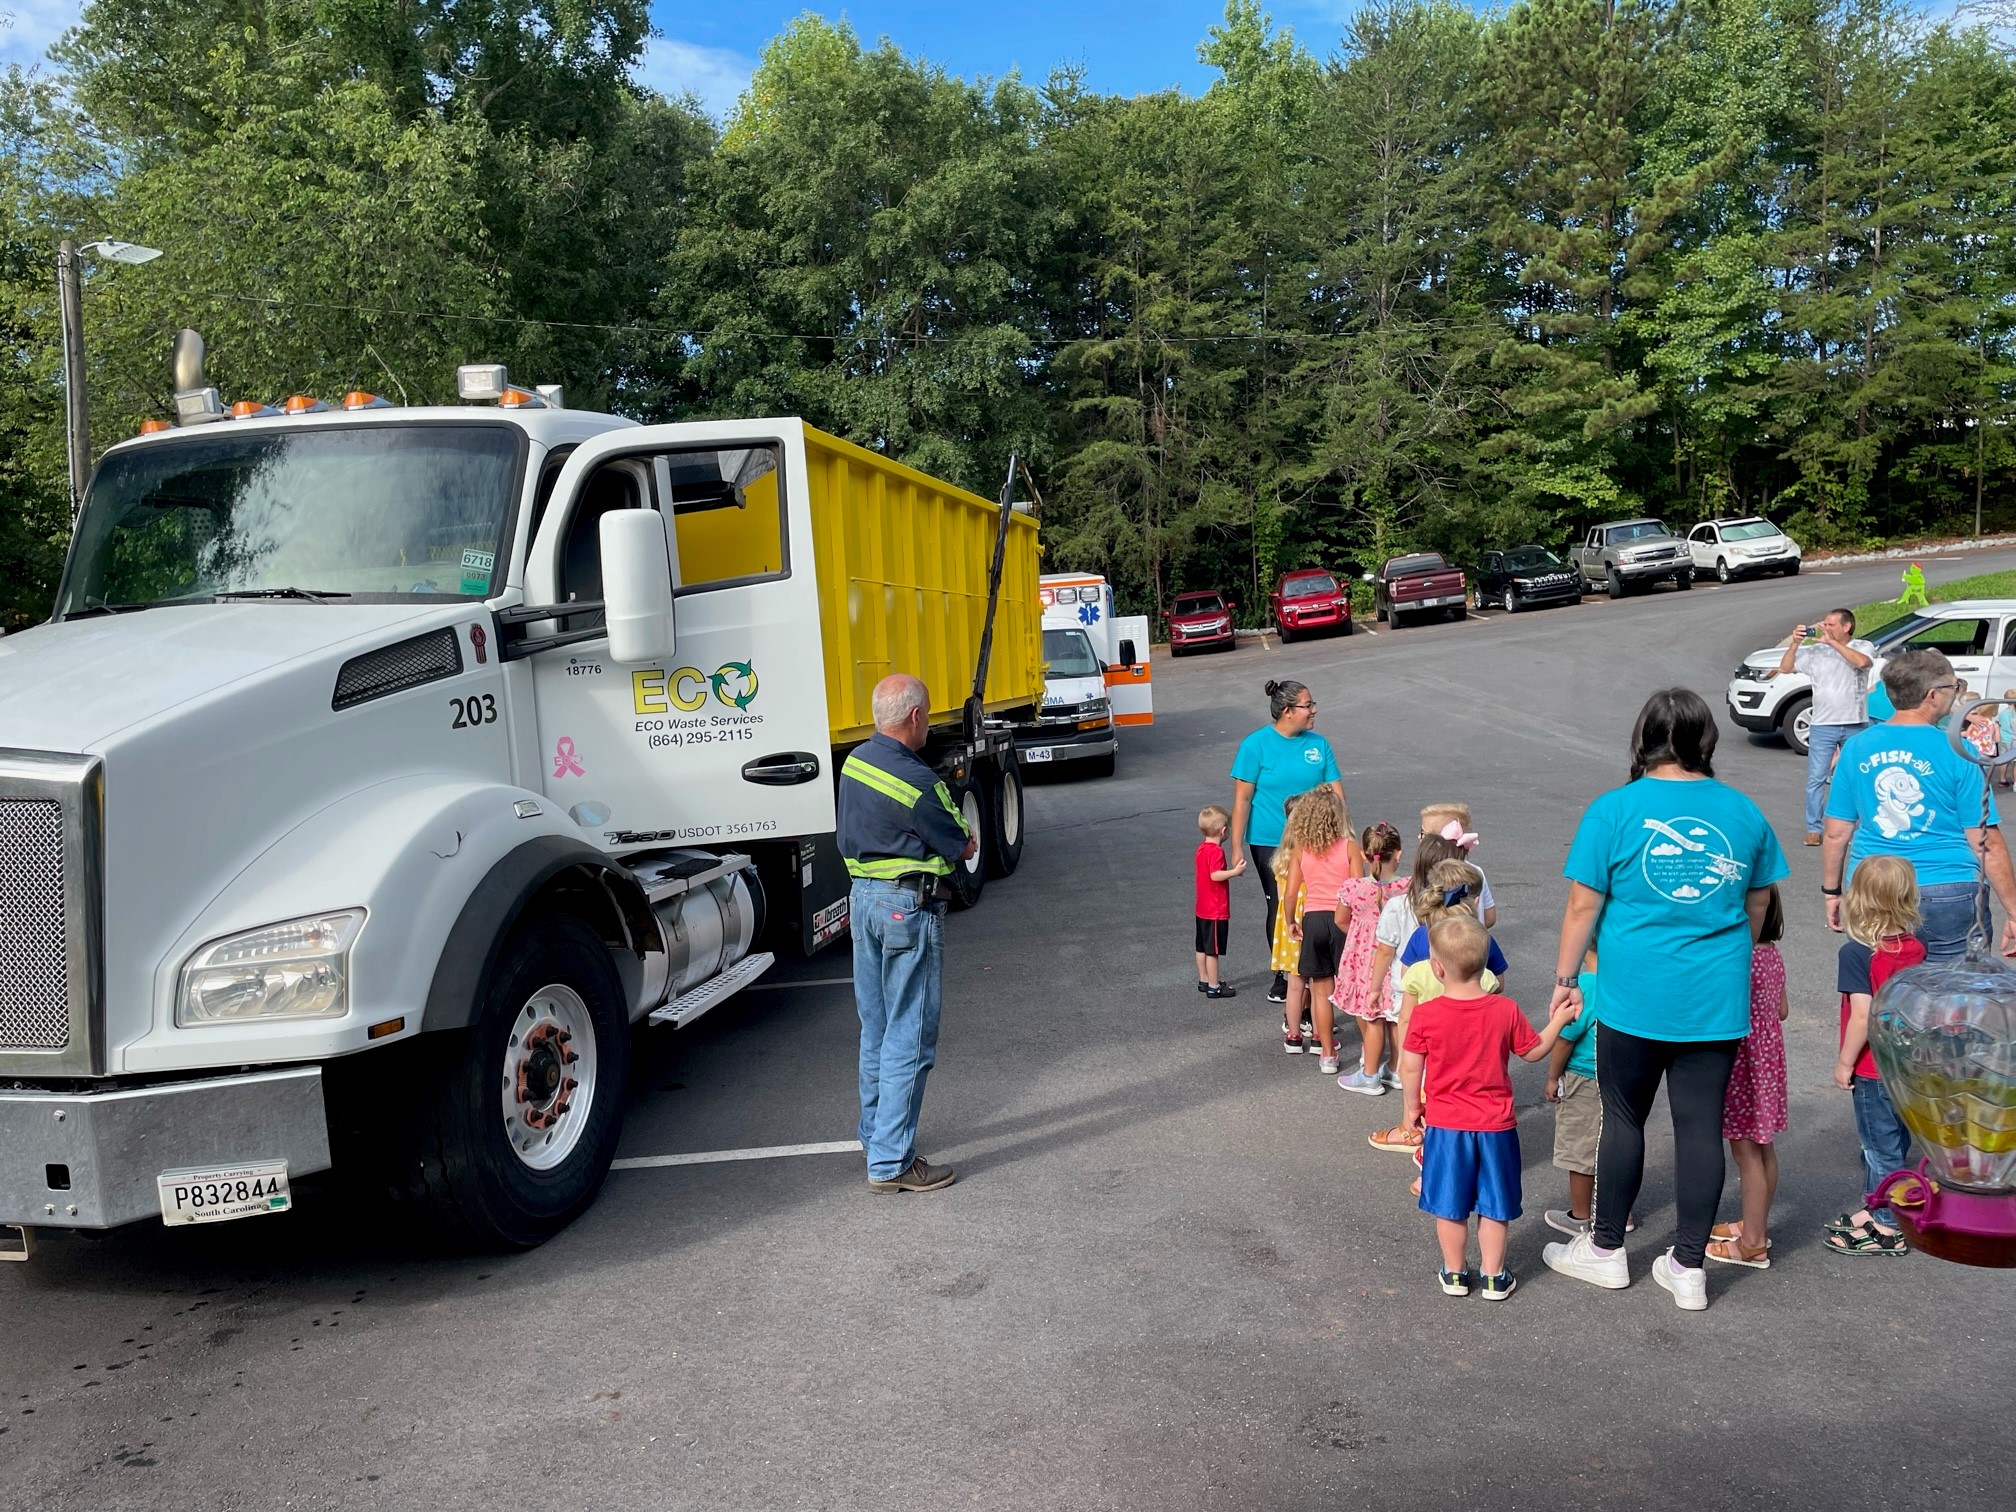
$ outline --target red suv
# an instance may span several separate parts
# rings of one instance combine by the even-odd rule
[[[1232,649],[1236,640],[1232,617],[1237,606],[1215,591],[1180,592],[1175,598],[1168,613],[1171,652],[1181,656],[1191,650],[1214,646],[1223,649]]]
[[[1286,644],[1302,633],[1333,629],[1344,636],[1352,632],[1350,589],[1348,582],[1340,583],[1332,573],[1321,569],[1299,569],[1280,574],[1270,601],[1272,619],[1280,639]]]

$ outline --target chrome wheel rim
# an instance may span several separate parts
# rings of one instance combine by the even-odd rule
[[[1021,813],[1021,784],[1018,772],[1010,771],[1004,775],[1003,782],[1001,812],[1001,843],[1004,848],[1012,850],[1019,841],[1022,818]]]
[[[981,807],[977,790],[969,786],[960,799],[960,810],[971,838],[979,839],[983,832]],[[983,863],[980,849],[976,849],[975,853],[961,864],[970,875],[977,875]]]
[[[1516,612],[1515,598],[1512,590],[1508,587],[1504,592],[1503,607],[1506,613]]]
[[[1799,746],[1804,749],[1810,744],[1811,708],[1810,703],[1796,714],[1792,722],[1792,731]]]
[[[507,1139],[517,1160],[532,1170],[549,1170],[563,1163],[581,1143],[594,1102],[599,1058],[593,1021],[586,1002],[574,988],[556,982],[540,988],[530,996],[512,1023],[507,1039],[501,1081],[501,1109]]]

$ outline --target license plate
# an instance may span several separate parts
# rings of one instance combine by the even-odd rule
[[[1424,607],[1444,607],[1460,604],[1464,601],[1461,595],[1451,596],[1432,597],[1421,601]]]
[[[162,1173],[156,1178],[164,1223],[173,1225],[218,1222],[290,1210],[291,1200],[286,1161],[221,1168],[194,1169]]]
[[[1053,760],[1053,749],[1046,747],[1024,749],[1020,754],[1020,759],[1025,762],[1036,763],[1046,763]]]

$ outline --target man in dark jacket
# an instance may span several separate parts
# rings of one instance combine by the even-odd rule
[[[898,674],[882,679],[871,696],[877,733],[849,755],[840,774],[836,839],[851,877],[850,914],[857,1009],[862,1026],[859,1067],[860,1139],[865,1151],[871,1193],[934,1191],[956,1180],[952,1168],[928,1164],[914,1149],[927,1075],[934,1063],[941,1002],[943,894],[953,866],[972,857],[976,847],[942,780],[917,755],[928,734],[929,693],[919,678]]]

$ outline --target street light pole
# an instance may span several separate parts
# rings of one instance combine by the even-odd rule
[[[58,285],[66,395],[66,431],[71,518],[74,525],[81,508],[90,468],[88,413],[79,268],[80,253],[74,241],[64,237],[58,248]]]

